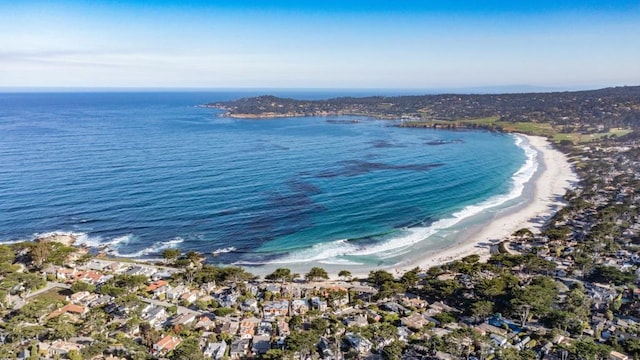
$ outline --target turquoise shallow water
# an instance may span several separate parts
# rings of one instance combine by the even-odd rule
[[[298,118],[251,120],[221,118],[216,110],[195,107],[202,103],[239,97],[247,94],[219,93],[108,93],[0,94],[0,241],[29,239],[37,233],[61,231],[78,233],[85,245],[104,248],[116,256],[155,257],[168,246],[211,254],[211,262],[255,265],[267,263],[290,264],[314,262],[332,264],[392,264],[410,252],[414,244],[435,241],[462,219],[507,201],[519,184],[515,173],[527,167],[526,145],[514,136],[476,131],[454,131],[396,128],[393,122],[359,118],[357,123],[332,121],[340,118]]]

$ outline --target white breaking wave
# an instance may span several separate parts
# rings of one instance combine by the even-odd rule
[[[136,252],[132,253],[121,253],[116,249],[108,252],[111,254],[120,257],[135,258],[147,256],[153,254],[159,254],[163,250],[171,248],[175,248],[180,243],[184,242],[184,238],[177,237],[176,238],[166,241],[156,243],[146,248]]]
[[[367,256],[376,255],[381,259],[394,257],[407,252],[411,246],[427,239],[442,231],[450,228],[464,220],[479,214],[485,211],[502,205],[521,196],[527,183],[537,171],[539,166],[537,159],[538,152],[526,142],[523,136],[513,135],[515,139],[515,144],[525,152],[526,160],[522,167],[514,173],[512,179],[511,190],[506,194],[495,196],[480,203],[468,206],[446,218],[438,220],[427,227],[406,228],[402,230],[402,235],[377,244],[358,246],[345,240],[339,240],[317,244],[307,249],[294,252],[283,258],[261,263],[238,263],[246,265],[281,264],[288,264],[310,262],[319,262],[329,264],[337,263],[342,265],[341,261],[351,261],[340,257],[349,256]]]
[[[212,252],[213,255],[216,255],[224,253],[228,253],[238,250],[234,247],[232,246],[230,247],[220,248],[213,251]]]

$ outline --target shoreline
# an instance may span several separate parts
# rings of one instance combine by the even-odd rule
[[[292,272],[304,274],[313,266],[323,267],[332,279],[337,279],[339,270],[349,270],[354,278],[366,278],[370,271],[385,270],[397,276],[416,267],[426,270],[431,267],[442,265],[467,256],[477,254],[484,262],[490,257],[491,247],[508,238],[514,232],[525,227],[538,234],[550,217],[566,204],[562,198],[568,189],[572,188],[578,179],[565,154],[558,150],[544,137],[521,134],[516,134],[525,139],[536,153],[537,168],[525,184],[521,194],[509,205],[503,208],[490,208],[473,217],[473,222],[457,232],[451,242],[441,247],[424,249],[430,246],[423,241],[411,245],[411,253],[424,252],[419,255],[414,255],[393,265],[344,265],[319,262],[305,263],[273,263],[257,266],[242,266],[248,271],[260,276],[265,276],[280,267],[289,268]]]
[[[481,221],[467,226],[459,231],[450,243],[435,249],[421,249],[420,242],[412,245],[411,252],[424,252],[394,265],[374,266],[328,264],[320,262],[306,263],[275,263],[257,266],[240,266],[257,276],[265,276],[280,266],[302,274],[307,273],[312,266],[324,267],[331,279],[336,279],[339,271],[348,269],[354,277],[367,278],[369,271],[386,270],[397,276],[416,267],[426,270],[431,267],[445,264],[470,255],[479,255],[482,261],[486,261],[490,255],[491,246],[508,238],[513,232],[525,227],[538,234],[549,218],[564,205],[562,197],[573,185],[578,180],[565,154],[552,147],[551,143],[544,137],[520,134],[536,152],[537,168],[525,184],[521,193],[513,204],[496,211],[489,209],[480,214]],[[133,257],[128,259],[135,262],[148,262],[153,260],[143,258]]]
[[[464,227],[456,229],[449,243],[433,249],[427,240],[411,245],[409,258],[393,265],[342,265],[319,262],[307,263],[273,263],[257,266],[242,266],[248,271],[259,276],[265,276],[280,267],[289,269],[293,272],[303,275],[313,266],[321,267],[326,270],[332,280],[338,279],[338,271],[349,270],[354,278],[367,278],[369,271],[386,270],[398,278],[403,273],[416,267],[426,270],[431,267],[442,265],[472,255],[479,255],[482,262],[491,256],[491,248],[521,228],[528,228],[534,233],[539,233],[550,218],[565,205],[563,197],[567,190],[572,188],[578,179],[565,154],[558,150],[544,137],[521,134],[516,134],[526,140],[536,153],[537,169],[525,183],[521,194],[504,208],[489,208],[470,218],[471,222]]]
[[[407,271],[417,266],[425,270],[431,267],[445,264],[474,254],[479,255],[482,262],[490,257],[490,248],[485,244],[496,243],[505,239],[514,232],[522,228],[528,228],[535,233],[539,233],[549,218],[559,210],[565,203],[562,197],[573,185],[578,179],[565,154],[552,147],[551,143],[544,137],[519,134],[528,140],[530,145],[538,152],[537,156],[539,164],[539,168],[525,186],[524,192],[530,191],[531,200],[517,206],[505,209],[496,215],[487,223],[479,225],[467,230],[460,240],[443,249],[434,250],[417,259],[397,268],[399,272]]]

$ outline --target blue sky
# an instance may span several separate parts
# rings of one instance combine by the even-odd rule
[[[430,89],[524,85],[568,89],[640,84],[640,1],[634,1],[417,1],[306,1],[302,0],[262,1],[33,1],[0,1],[0,87],[85,87],[276,88],[365,88]]]

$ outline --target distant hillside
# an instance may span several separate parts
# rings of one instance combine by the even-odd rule
[[[408,119],[426,121],[445,121],[497,117],[500,121],[513,122],[529,122],[550,123],[556,126],[564,125],[574,127],[579,124],[612,128],[640,128],[640,86],[626,86],[596,90],[567,92],[475,95],[455,94],[385,97],[366,97],[362,98],[344,97],[325,100],[299,100],[269,96],[264,96],[207,104],[208,106],[226,110],[226,116],[254,118],[309,116],[359,115],[388,119]]]

